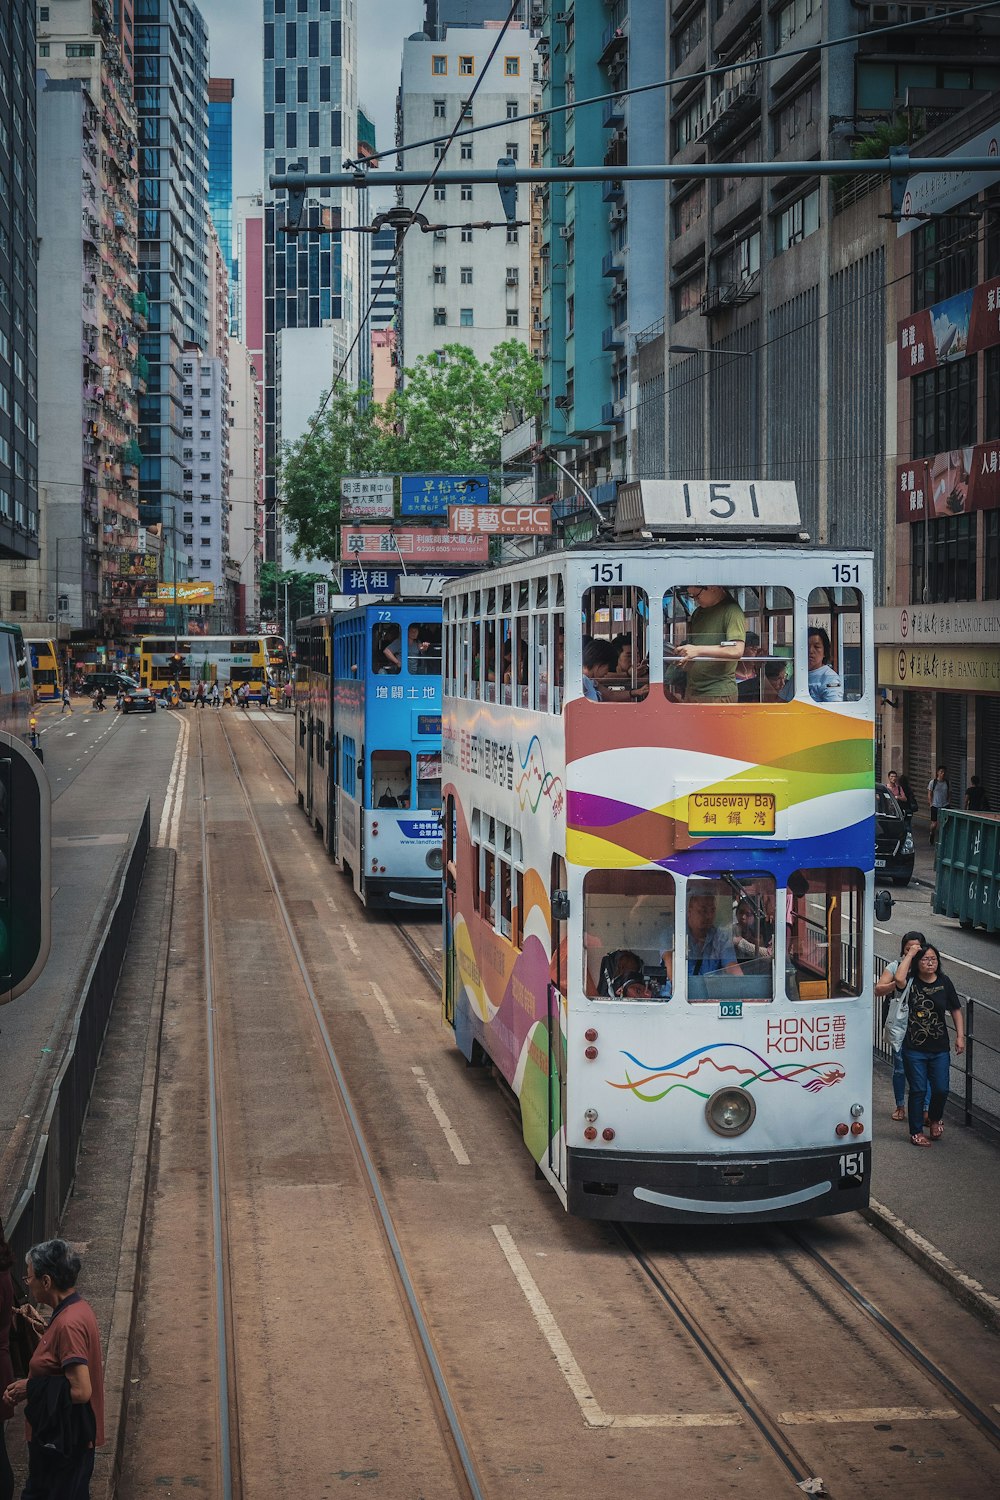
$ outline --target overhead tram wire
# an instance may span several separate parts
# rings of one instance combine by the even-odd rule
[[[531,113],[489,122],[450,134],[447,142],[485,132],[575,111],[613,100],[636,96],[653,91],[681,89],[684,85],[732,72],[737,67],[742,70],[777,61],[781,62],[857,42],[859,33],[831,38],[806,46],[787,48],[736,64],[722,63],[674,78],[613,90],[608,93],[547,107]],[[366,170],[370,163],[441,143],[446,137],[433,137],[374,154],[356,165]],[[866,39],[917,27],[925,27],[941,17],[930,16],[867,29],[863,34]],[[968,15],[1000,10],[997,0],[982,0],[978,3],[947,11],[948,20]]]
[[[462,101],[460,113],[449,136],[443,139],[443,148],[407,224],[397,230],[396,243],[393,254],[386,266],[378,286],[372,294],[355,336],[329,389],[325,394],[304,435],[299,441],[304,444],[311,438],[334,392],[340,383],[351,357],[359,342],[363,331],[368,324],[378,298],[398,260],[405,238],[428,196],[442,167],[448,151],[458,135],[460,123],[479,90],[520,7],[520,0],[513,0],[509,13],[496,35],[496,39],[467,99]]]

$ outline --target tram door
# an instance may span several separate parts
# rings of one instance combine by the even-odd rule
[[[456,810],[454,797],[449,794],[445,807],[444,834],[444,954],[445,960],[443,1005],[445,1022],[454,1029],[457,979],[457,958],[454,938],[457,897],[456,826]]]
[[[549,1107],[548,1150],[548,1164],[552,1173],[563,1183],[566,1177],[565,1143],[566,1093],[566,1052],[562,1021],[563,997],[567,994],[568,942],[568,907],[565,859],[554,855],[551,862],[550,893],[552,956],[548,991],[549,1069],[548,1103]]]
[[[314,744],[315,728],[311,704],[306,721],[306,782],[305,805],[310,824],[315,824],[314,789]]]

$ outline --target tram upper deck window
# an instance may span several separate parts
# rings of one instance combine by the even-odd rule
[[[675,889],[672,875],[664,871],[591,870],[584,876],[584,991],[590,998],[645,1000],[669,1000],[672,990],[672,937],[674,922]],[[670,935],[670,947],[664,948],[664,935]]]
[[[375,750],[371,754],[372,806],[384,808],[409,808],[411,804],[411,762],[409,752],[396,750]]]
[[[775,880],[768,876],[726,874],[688,880],[686,896],[686,928],[684,940],[688,1001],[697,1002],[736,999],[744,1001],[771,1001],[774,991]]]
[[[372,629],[372,671],[376,674],[398,674],[401,669],[401,631],[398,623],[375,624]]]
[[[865,884],[862,872],[851,869],[803,869],[789,876],[786,906],[786,991],[789,999],[802,1001],[856,998],[863,988],[862,940]]]
[[[794,602],[790,590],[780,587],[753,588],[692,585],[669,590],[664,598],[664,690],[670,701],[704,703],[776,703],[789,701],[793,695],[793,636]]]
[[[859,700],[863,693],[862,599],[859,590],[847,587],[812,589],[808,603],[808,679],[810,696],[817,702],[826,703]]]
[[[439,675],[442,669],[441,646],[442,632],[440,622],[412,622],[407,629],[407,659],[408,669],[411,675]]]
[[[595,702],[623,702],[640,701],[649,694],[648,637],[649,608],[647,595],[643,589],[632,586],[590,587],[583,595],[582,685],[584,697]]]

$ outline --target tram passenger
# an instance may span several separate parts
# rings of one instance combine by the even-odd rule
[[[602,961],[598,983],[598,994],[608,997],[615,997],[623,983],[633,979],[643,980],[643,968],[641,956],[629,949],[620,949],[609,952]]]
[[[761,683],[761,702],[772,703],[788,701],[792,693],[788,686],[789,664],[782,659],[773,659],[766,662],[763,668]]]
[[[736,668],[737,696],[739,702],[752,701],[759,701],[760,693],[760,674],[762,653],[760,637],[755,631],[746,630],[744,652]]]
[[[582,670],[584,697],[592,701],[600,702],[605,700],[600,686],[615,667],[619,655],[610,641],[589,639],[584,645]]]
[[[377,630],[375,634],[372,671],[376,674],[396,674],[400,672],[400,631],[397,625],[389,625]]]
[[[716,586],[690,586],[683,591],[697,606],[689,618],[685,642],[669,648],[676,662],[665,672],[664,685],[673,701],[696,702],[738,702],[736,664],[745,654],[746,624],[743,610],[724,587]],[[684,681],[683,695],[679,687],[682,677]]]
[[[826,630],[820,627],[810,627],[808,631],[808,681],[810,697],[819,702],[843,702],[843,688],[841,680],[830,664],[832,652],[830,637]]]
[[[635,664],[632,636],[621,633],[611,641],[618,654],[615,666],[602,688],[603,697],[608,698],[634,700],[644,699],[648,695],[649,675],[648,659]]]

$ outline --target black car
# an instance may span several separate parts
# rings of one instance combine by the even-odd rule
[[[876,787],[875,848],[875,877],[876,885],[883,879],[891,880],[895,885],[907,885],[912,878],[914,865],[914,846],[909,819],[900,804],[886,786],[880,784]]]
[[[138,684],[135,679],[124,673],[116,671],[103,671],[92,673],[85,677],[83,691],[90,696],[98,687],[102,687],[107,695],[116,696],[120,690],[130,691],[138,688]]]
[[[123,715],[133,711],[146,711],[156,713],[157,703],[156,697],[149,688],[133,688],[122,693],[121,708]]]

